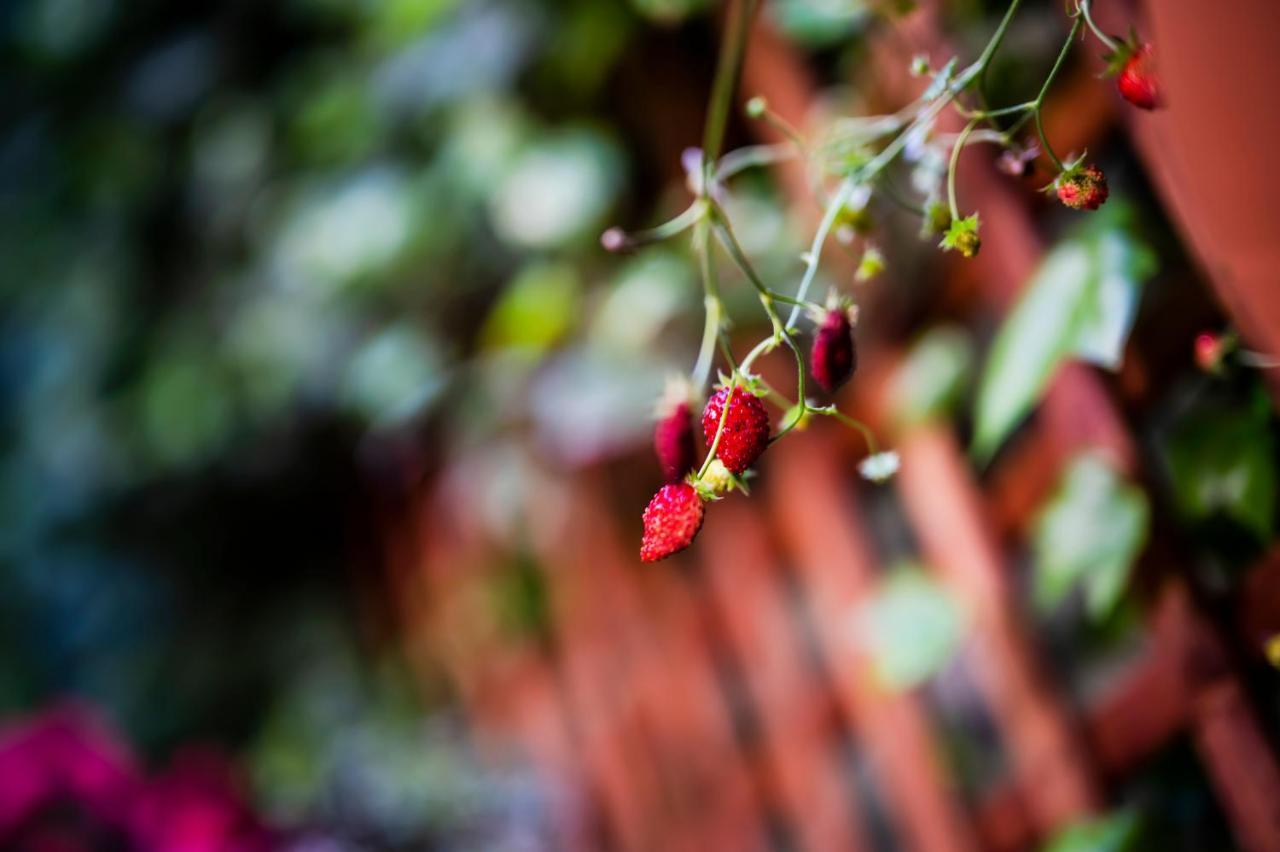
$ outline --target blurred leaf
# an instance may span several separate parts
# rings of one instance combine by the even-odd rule
[[[490,200],[490,210],[494,225],[500,236],[516,245],[532,248],[550,248],[574,241],[594,238],[621,182],[622,159],[614,145],[600,134],[586,130],[570,130],[550,136],[520,153],[508,172],[494,187]]]
[[[1138,814],[1127,809],[1103,817],[1070,825],[1060,831],[1043,848],[1042,852],[1127,852],[1138,849],[1142,825]]]
[[[882,684],[894,690],[909,689],[923,682],[943,668],[957,650],[962,637],[962,619],[957,606],[943,588],[929,577],[917,565],[896,568],[881,585],[870,601],[860,607],[854,621],[855,639],[870,653],[878,677]]]
[[[678,23],[693,13],[703,11],[708,5],[708,0],[630,0],[630,4],[642,15],[649,19],[665,23]]]
[[[373,422],[397,421],[416,415],[435,398],[443,386],[440,358],[431,340],[410,324],[399,324],[382,330],[355,353],[347,370],[343,389],[346,403]]]
[[[371,6],[366,23],[366,33],[372,44],[380,49],[397,46],[416,37],[436,24],[442,16],[458,5],[458,0],[384,0]]]
[[[995,338],[979,387],[973,452],[984,463],[1038,399],[1062,360],[1074,356],[1111,369],[1117,369],[1137,306],[1143,281],[1155,271],[1154,253],[1131,236],[1124,226],[1125,212],[1119,211],[1097,216],[1050,251]]]
[[[691,305],[694,290],[690,265],[666,249],[659,248],[648,250],[628,260],[618,274],[617,282],[593,317],[590,332],[591,345],[619,351],[641,353],[650,346],[666,324]]]
[[[573,268],[562,264],[536,264],[527,267],[510,283],[487,317],[481,332],[481,343],[486,349],[505,348],[528,349],[534,354],[542,352],[560,340],[572,327],[580,311],[581,285]]]
[[[790,38],[807,45],[817,47],[831,46],[846,39],[860,30],[871,14],[868,4],[862,0],[775,0],[768,8],[779,28]]]
[[[970,380],[973,361],[973,346],[968,333],[957,326],[941,326],[929,330],[916,342],[892,382],[890,390],[890,404],[895,421],[900,425],[911,425],[926,420],[946,417],[962,396]]]
[[[1123,481],[1113,468],[1096,455],[1086,454],[1073,460],[1059,487],[1037,519],[1033,534],[1035,599],[1038,606],[1048,609],[1058,605],[1070,590],[1078,585],[1083,589],[1088,613],[1096,620],[1109,614],[1124,591],[1133,561],[1146,540],[1149,516],[1147,499],[1140,489]]]
[[[377,144],[383,132],[383,120],[364,82],[362,74],[352,69],[349,63],[335,63],[329,68],[314,73],[296,84],[301,91],[289,125],[289,146],[307,163],[328,165],[350,163],[367,155]]]
[[[1199,521],[1220,514],[1237,522],[1263,542],[1270,540],[1275,512],[1276,492],[1275,443],[1269,424],[1269,412],[1264,399],[1250,406],[1217,404],[1200,408],[1180,423],[1168,440],[1165,452],[1179,510],[1188,518]]]

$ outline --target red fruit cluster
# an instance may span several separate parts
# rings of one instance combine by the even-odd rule
[[[752,465],[767,447],[770,429],[768,414],[759,398],[743,388],[735,386],[730,394],[730,388],[722,388],[708,400],[702,416],[703,435],[709,448],[714,443],[727,402],[727,411],[716,454],[728,470],[735,474],[740,474]]]
[[[704,518],[704,504],[695,488],[687,483],[667,483],[655,494],[643,513],[643,534],[640,556],[643,562],[658,561],[689,546],[700,529]]]
[[[1073,167],[1063,172],[1055,182],[1054,187],[1058,197],[1065,206],[1075,209],[1095,210],[1107,200],[1109,192],[1105,176],[1097,166],[1091,164],[1083,167]]]
[[[667,406],[666,412],[661,413],[655,426],[653,439],[655,452],[667,482],[677,482],[695,465],[696,457],[692,418],[689,403],[683,399]]]
[[[1162,104],[1161,93],[1158,79],[1151,69],[1151,45],[1144,43],[1131,52],[1117,77],[1117,86],[1120,93],[1127,101],[1142,109],[1153,110]]]
[[[852,375],[857,366],[856,352],[849,312],[843,309],[831,309],[825,313],[814,337],[810,355],[810,369],[815,380],[826,392],[831,393],[846,382]]]

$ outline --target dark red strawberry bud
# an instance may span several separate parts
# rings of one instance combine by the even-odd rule
[[[851,377],[857,365],[855,342],[853,338],[850,312],[842,307],[825,311],[814,337],[810,355],[810,368],[815,381],[828,393],[833,392]]]
[[[728,470],[735,474],[740,474],[752,465],[767,447],[770,429],[768,414],[759,398],[744,388],[734,386],[731,397],[729,388],[721,388],[708,402],[701,417],[707,447],[713,446],[728,399],[728,410],[724,417],[724,426],[717,449],[717,455]]]
[[[694,465],[696,460],[692,416],[687,398],[665,403],[659,411],[659,418],[656,423],[653,436],[654,448],[666,481],[673,482],[680,480]]]
[[[1073,209],[1095,210],[1107,200],[1109,192],[1105,176],[1097,166],[1091,164],[1083,167],[1074,166],[1062,172],[1053,185],[1059,198],[1064,205]]]
[[[704,515],[704,505],[695,488],[685,482],[665,484],[654,496],[643,513],[643,534],[640,556],[643,562],[658,561],[689,546],[702,526]]]
[[[1161,90],[1157,77],[1151,67],[1151,46],[1144,43],[1130,53],[1117,77],[1117,87],[1121,95],[1133,105],[1146,110],[1152,110],[1162,105]]]

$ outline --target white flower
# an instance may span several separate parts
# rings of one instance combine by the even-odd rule
[[[874,482],[881,483],[886,481],[896,474],[900,465],[899,454],[895,451],[885,451],[870,456],[863,460],[858,466],[859,473],[866,479]]]

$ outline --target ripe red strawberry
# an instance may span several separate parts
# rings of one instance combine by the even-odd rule
[[[687,483],[668,483],[659,489],[646,508],[643,515],[643,534],[640,556],[643,562],[658,561],[689,546],[701,527],[704,519],[704,505],[695,488]]]
[[[1075,209],[1095,210],[1107,200],[1109,192],[1105,176],[1096,165],[1091,164],[1083,167],[1075,166],[1062,172],[1053,185],[1059,198],[1065,206]]]
[[[1140,108],[1147,110],[1152,110],[1162,105],[1161,90],[1158,79],[1150,67],[1152,50],[1150,45],[1144,43],[1133,50],[1125,61],[1117,79],[1117,86],[1120,93],[1127,101]]]
[[[816,382],[829,393],[841,386],[851,377],[857,366],[856,350],[852,332],[852,324],[849,309],[837,307],[825,311],[814,337],[810,355],[810,370]]]
[[[733,387],[732,397],[728,388],[722,388],[708,401],[702,416],[704,437],[708,447],[713,445],[727,400],[728,409],[716,454],[733,474],[740,474],[752,465],[767,446],[770,429],[768,415],[758,397],[741,387]]]
[[[696,455],[690,406],[687,399],[672,400],[668,398],[660,405],[659,416],[654,429],[654,449],[667,482],[679,481],[694,465]]]

